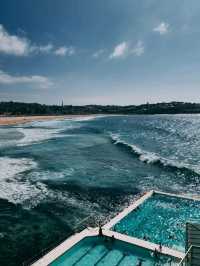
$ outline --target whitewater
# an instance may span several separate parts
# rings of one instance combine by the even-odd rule
[[[104,222],[131,202],[142,192],[153,189],[182,194],[197,195],[200,191],[200,115],[168,115],[136,116],[91,116],[64,120],[36,121],[20,125],[0,127],[0,261],[0,265],[18,265],[42,249],[47,247],[63,237],[71,234],[76,226],[84,222],[83,226],[101,221]]]

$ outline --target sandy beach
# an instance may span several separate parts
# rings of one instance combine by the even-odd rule
[[[12,125],[24,123],[35,121],[53,120],[58,119],[67,119],[74,118],[85,117],[89,115],[63,115],[61,116],[9,116],[0,116],[0,125]]]

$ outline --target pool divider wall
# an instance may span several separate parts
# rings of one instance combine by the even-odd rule
[[[121,212],[102,227],[104,236],[110,237],[114,236],[118,240],[146,249],[150,251],[155,251],[155,249],[159,250],[159,245],[154,243],[133,237],[132,237],[110,230],[113,226],[144,202],[146,200],[155,194],[165,195],[168,196],[181,198],[191,200],[200,201],[200,199],[182,195],[178,195],[174,194],[151,190],[145,194],[128,207]],[[82,240],[87,237],[98,236],[99,232],[99,228],[87,228],[82,231],[70,237],[63,242],[41,258],[37,261],[30,265],[35,266],[47,266],[61,256],[76,244]],[[173,249],[163,246],[160,252],[161,254],[170,256],[178,260],[182,259],[185,255],[185,253],[177,251]]]
[[[179,198],[182,198],[187,200],[200,201],[200,197],[196,196],[187,196],[178,194],[168,193],[159,191],[155,191],[154,189],[153,194],[158,194],[168,196]]]
[[[114,236],[115,239],[131,244],[138,247],[146,249],[153,252],[156,250],[163,255],[166,255],[174,258],[181,259],[184,257],[185,253],[171,249],[172,248],[165,247],[163,246],[161,251],[159,251],[159,245],[151,242],[140,239],[133,237],[128,236],[120,233],[109,230],[104,229],[103,232],[104,235],[110,237]]]

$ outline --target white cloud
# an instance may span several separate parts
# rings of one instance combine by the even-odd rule
[[[36,51],[40,52],[41,53],[48,53],[52,51],[53,49],[53,45],[52,44],[48,44],[43,46],[38,46],[36,47]]]
[[[19,56],[27,55],[29,52],[29,42],[27,39],[18,37],[14,35],[10,35],[4,28],[3,25],[0,24],[0,53],[9,54]]]
[[[22,84],[37,85],[41,88],[47,88],[53,85],[53,84],[47,77],[38,75],[28,76],[14,76],[9,74],[5,72],[0,70],[0,84],[11,85],[18,84]]]
[[[124,58],[131,54],[137,56],[141,56],[144,52],[144,45],[142,41],[138,41],[135,45],[129,44],[131,43],[123,42],[121,43],[116,46],[113,51],[110,55],[109,57],[110,59],[119,58]]]
[[[54,47],[53,45],[49,43],[50,44],[44,45],[31,45],[29,48],[29,53],[36,54],[47,54],[52,52]]]
[[[128,44],[127,42],[123,42],[119,44],[114,48],[114,49],[112,53],[111,52],[110,57],[111,59],[115,58],[119,58],[123,57],[127,54],[128,50],[129,46],[128,48]]]
[[[168,33],[169,31],[169,24],[164,22],[162,22],[152,30],[155,32],[157,32],[161,35],[164,35]]]
[[[131,53],[137,56],[141,56],[144,52],[144,45],[142,41],[138,41],[136,45],[132,48]]]
[[[58,48],[54,51],[55,55],[62,56],[67,56],[65,55],[69,56],[73,56],[71,55],[75,54],[75,50],[74,47],[69,47],[63,46]]]
[[[101,49],[97,51],[91,56],[94,58],[98,58],[104,53],[104,49]]]
[[[4,27],[0,23],[0,53],[9,54],[7,55],[23,56],[31,54],[53,54],[61,56],[71,56],[76,53],[75,52],[75,48],[71,46],[69,47],[64,46],[56,48],[56,46],[54,49],[54,45],[50,43],[45,45],[40,45],[31,43],[31,41],[26,38],[24,38],[14,35],[9,34]]]

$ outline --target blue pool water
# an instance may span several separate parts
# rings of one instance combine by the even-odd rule
[[[185,251],[185,242],[186,226],[186,222],[193,221],[200,222],[200,201],[196,201],[184,199],[183,198],[171,197],[159,194],[155,194],[148,199],[135,210],[132,212],[113,227],[115,231],[139,238],[147,240],[158,244],[160,243],[166,246],[174,248],[181,251]]]
[[[173,266],[178,265],[178,262],[169,257],[166,257],[159,255],[156,259],[153,255],[153,253],[144,249],[115,240],[112,243],[110,238],[99,239],[98,237],[88,237],[83,240],[73,247],[52,263],[51,262],[50,266],[94,266],[96,265],[101,266],[135,266],[142,262],[141,266],[156,266],[154,265]]]
[[[20,266],[24,260],[34,256],[47,247],[57,244],[61,239],[65,238],[73,232],[74,228],[84,221],[84,226],[88,225],[88,219],[105,222],[132,202],[142,192],[152,189],[161,190],[167,192],[196,194],[200,193],[200,115],[172,115],[136,116],[110,116],[98,118],[85,118],[68,120],[46,121],[38,121],[21,125],[0,127],[0,266]]]

